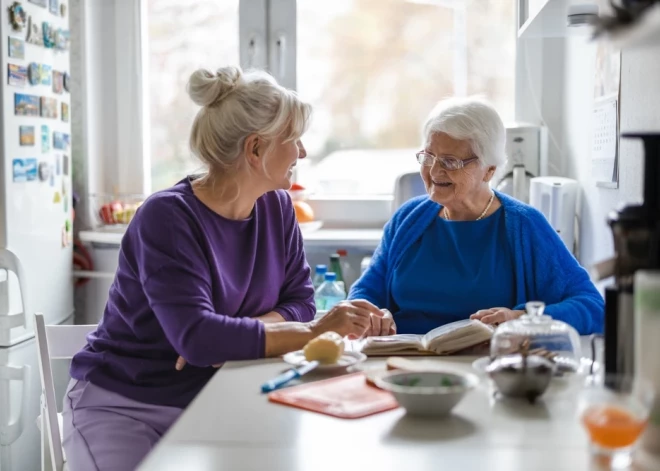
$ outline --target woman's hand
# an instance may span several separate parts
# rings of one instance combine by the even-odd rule
[[[387,336],[396,334],[396,325],[394,321],[393,316],[390,311],[386,309],[381,310],[382,316],[372,314],[370,319],[371,321],[371,326],[365,334],[365,337],[370,336]]]
[[[312,322],[312,331],[315,337],[327,331],[334,331],[343,337],[356,338],[362,337],[371,327],[371,321],[372,317],[383,317],[383,312],[375,306],[369,302],[364,300],[352,300],[350,301],[343,301],[334,306],[327,314],[318,320]]]
[[[505,322],[519,317],[526,312],[522,310],[511,310],[507,308],[499,307],[488,309],[480,310],[470,316],[470,319],[480,320],[484,323],[496,326],[504,322]]]

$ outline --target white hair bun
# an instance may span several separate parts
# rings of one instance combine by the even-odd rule
[[[192,73],[188,82],[187,91],[193,102],[200,106],[212,106],[219,103],[231,93],[237,86],[242,75],[241,69],[233,66],[219,68],[215,73],[205,69],[199,69]]]

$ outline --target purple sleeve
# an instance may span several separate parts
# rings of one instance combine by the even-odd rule
[[[311,270],[306,260],[302,235],[298,224],[295,218],[295,213],[290,198],[285,193],[282,207],[286,233],[287,255],[285,281],[281,289],[278,304],[273,310],[281,315],[287,321],[307,322],[313,320],[315,313],[314,291],[311,279]]]
[[[176,352],[194,366],[207,366],[227,361],[262,358],[265,354],[265,332],[263,323],[255,319],[246,317],[234,318],[214,311],[210,270],[200,243],[195,234],[196,227],[190,216],[182,208],[167,206],[158,201],[144,204],[131,224],[137,223],[136,234],[139,241],[136,252],[142,285],[150,306],[159,322],[166,337]]]

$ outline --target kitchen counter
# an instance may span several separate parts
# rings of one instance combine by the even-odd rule
[[[333,246],[350,247],[369,250],[374,250],[380,242],[383,233],[382,229],[321,229],[314,231],[303,231],[303,236],[306,246],[310,247]],[[80,239],[83,243],[115,245],[119,246],[125,230],[125,226],[110,226],[88,231],[80,231],[78,235]]]

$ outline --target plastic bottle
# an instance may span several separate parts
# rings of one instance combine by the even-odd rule
[[[328,272],[332,272],[336,274],[336,280],[342,287],[345,292],[346,288],[340,260],[340,255],[336,253],[330,255],[330,264],[328,268]]]
[[[318,289],[320,285],[325,281],[325,275],[327,271],[327,266],[323,264],[319,264],[315,266],[315,273],[312,280],[313,284],[314,290]]]
[[[356,278],[348,260],[348,255],[346,250],[342,249],[336,251],[340,258],[340,264],[342,271],[343,281],[347,292],[349,291],[351,286],[356,280]]]
[[[317,311],[326,310],[330,310],[333,306],[346,298],[346,294],[339,283],[336,280],[336,274],[333,272],[327,272],[325,275],[325,280],[315,292],[315,300]]]

